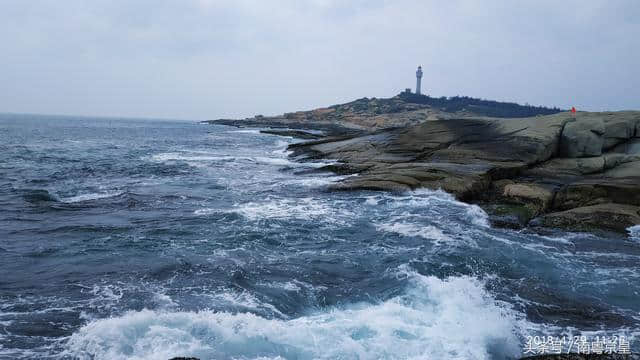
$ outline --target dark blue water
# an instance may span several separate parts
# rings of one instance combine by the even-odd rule
[[[527,335],[627,335],[636,350],[640,344],[632,337],[640,335],[640,239],[559,232],[546,236],[489,227],[485,213],[477,207],[461,203],[443,192],[423,190],[402,195],[371,192],[327,192],[326,186],[340,177],[312,171],[324,163],[298,163],[287,158],[286,146],[295,140],[228,127],[183,122],[0,115],[0,358],[167,359],[173,356],[195,356],[205,359],[395,359],[418,358],[498,359],[520,356]]]

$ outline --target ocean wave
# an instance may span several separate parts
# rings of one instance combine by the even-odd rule
[[[202,151],[165,152],[145,157],[145,159],[160,163],[173,162],[185,162],[192,166],[200,167],[205,166],[209,163],[241,163],[267,165],[295,168],[319,168],[334,163],[333,161],[325,160],[321,160],[313,162],[302,162],[294,161],[288,158],[290,151],[286,150],[287,143],[276,142],[276,150],[258,155],[247,149],[248,154],[244,155],[231,155],[214,153]],[[273,156],[262,156],[264,154]]]
[[[249,202],[238,205],[231,211],[239,214],[252,221],[268,219],[288,219],[311,220],[325,219],[333,223],[342,224],[355,215],[354,213],[348,210],[335,207],[336,204],[330,204],[318,199],[310,198],[290,199],[271,199],[266,202]]]
[[[333,308],[316,314],[288,320],[270,319],[250,313],[163,311],[142,310],[129,312],[117,317],[92,321],[71,336],[66,345],[65,355],[83,359],[166,359],[176,356],[193,356],[201,358],[237,358],[242,359],[273,358],[323,359],[346,358],[373,359],[383,358],[398,359],[444,358],[449,359],[482,359],[515,357],[520,351],[517,316],[509,307],[496,301],[485,289],[484,284],[477,279],[465,276],[441,279],[408,271],[409,285],[404,295],[378,303],[362,303],[340,308]]]
[[[289,153],[289,151],[287,151],[288,146],[293,142],[289,141],[286,141],[281,139],[277,139],[274,144],[274,146],[278,149],[274,152]]]
[[[262,130],[258,129],[245,129],[241,130],[233,130],[228,132],[235,133],[254,134],[261,134],[260,131]]]
[[[41,189],[31,189],[29,190],[24,190],[22,196],[25,201],[31,203],[35,204],[43,202],[56,202],[60,200],[54,195],[47,190]]]
[[[194,215],[199,216],[204,216],[213,214],[219,212],[219,210],[218,209],[210,208],[202,208],[194,211]]]
[[[339,175],[341,176],[312,177],[306,178],[298,178],[290,180],[285,181],[285,184],[298,185],[306,187],[322,187],[327,186],[344,179],[350,176]]]
[[[274,315],[280,318],[288,318],[285,314],[281,312],[274,306],[268,303],[260,301],[258,298],[248,291],[226,291],[209,295],[213,303],[218,307],[228,309],[232,309],[236,312],[245,312],[249,311],[255,313]]]
[[[235,156],[211,155],[183,154],[182,153],[171,152],[167,153],[162,153],[150,156],[151,160],[160,162],[171,161],[233,161],[239,158]]]
[[[478,205],[469,204],[456,200],[454,196],[441,190],[417,189],[405,195],[384,195],[392,200],[391,207],[402,208],[408,207],[429,209],[436,212],[438,208],[454,208],[462,210],[453,215],[458,216],[461,220],[465,220],[476,226],[488,228],[490,227],[487,214]]]
[[[487,213],[478,206],[476,205],[470,205],[467,204],[465,214],[468,220],[475,225],[483,227],[490,227]]]
[[[23,193],[23,199],[28,202],[35,204],[45,202],[53,202],[74,203],[95,200],[123,195],[124,192],[120,191],[111,191],[81,194],[69,197],[60,197],[53,193],[43,189],[36,189],[34,190],[25,190]]]
[[[627,230],[629,234],[630,238],[636,241],[640,242],[640,225],[634,225],[636,226],[629,227]]]
[[[300,163],[294,162],[290,160],[283,158],[260,157],[259,157],[252,157],[254,158],[250,158],[250,160],[259,164],[273,165],[284,166],[300,166]]]
[[[123,194],[125,192],[119,191],[109,191],[111,192],[95,193],[90,193],[73,196],[71,197],[61,198],[60,201],[67,203],[74,203],[95,200],[113,197],[118,196]]]
[[[391,222],[389,223],[380,223],[374,224],[377,230],[386,232],[399,234],[404,236],[417,237],[421,237],[428,240],[433,240],[435,243],[446,242],[453,240],[449,236],[445,235],[439,228],[431,225],[420,225],[412,223],[400,222]]]
[[[378,205],[379,201],[375,196],[369,196],[371,197],[366,197],[366,199],[364,202],[365,205],[374,206]]]

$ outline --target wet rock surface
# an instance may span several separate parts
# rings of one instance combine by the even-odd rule
[[[302,160],[306,157],[334,159],[352,168],[365,169],[353,172],[359,174],[331,186],[335,190],[375,190],[404,191],[421,187],[446,190],[461,200],[479,203],[494,214],[495,224],[512,227],[524,226],[534,219],[532,225],[556,227],[588,231],[599,228],[623,232],[629,227],[640,223],[640,162],[637,155],[626,153],[625,143],[636,144],[630,132],[640,120],[640,113],[623,112],[619,113],[588,113],[583,120],[580,113],[576,118],[564,113],[549,116],[519,119],[455,119],[426,121],[421,124],[343,139],[330,140],[318,143],[298,144],[295,148],[295,156]],[[611,137],[607,138],[607,124],[616,124],[609,133]],[[514,209],[510,214],[506,209]]]
[[[640,223],[640,111],[559,113],[551,115],[512,119],[463,116],[459,113],[444,114],[424,105],[406,103],[395,99],[358,101],[341,106],[283,115],[282,117],[257,119],[261,124],[284,123],[289,127],[332,129],[324,138],[291,145],[292,157],[302,161],[318,159],[334,159],[337,163],[326,169],[341,174],[356,174],[330,186],[330,190],[378,190],[400,192],[418,188],[441,189],[453,194],[460,200],[481,204],[493,217],[495,226],[520,227],[528,225],[559,227],[577,230],[603,229],[624,232],[629,227]]]

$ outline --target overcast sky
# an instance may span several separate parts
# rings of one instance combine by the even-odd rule
[[[470,1],[386,0],[103,0],[0,0],[0,112],[13,112],[202,119],[276,114],[330,105],[364,97],[390,97],[407,87],[414,87],[416,65],[424,66],[423,91],[434,96],[464,95],[515,102],[593,110],[640,109],[640,1],[596,0]]]

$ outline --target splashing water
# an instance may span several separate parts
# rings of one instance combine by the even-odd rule
[[[501,359],[520,357],[527,335],[628,335],[637,352],[640,323],[640,245],[637,226],[629,229],[630,238],[563,232],[544,234],[491,228],[487,215],[480,207],[463,203],[443,191],[422,190],[401,194],[374,192],[329,192],[326,187],[344,177],[318,171],[329,162],[299,163],[289,158],[286,148],[294,139],[232,128],[182,122],[1,116],[0,121],[0,170],[0,273],[0,358],[23,359],[166,359],[176,356],[231,359],[420,359],[424,358]]]

